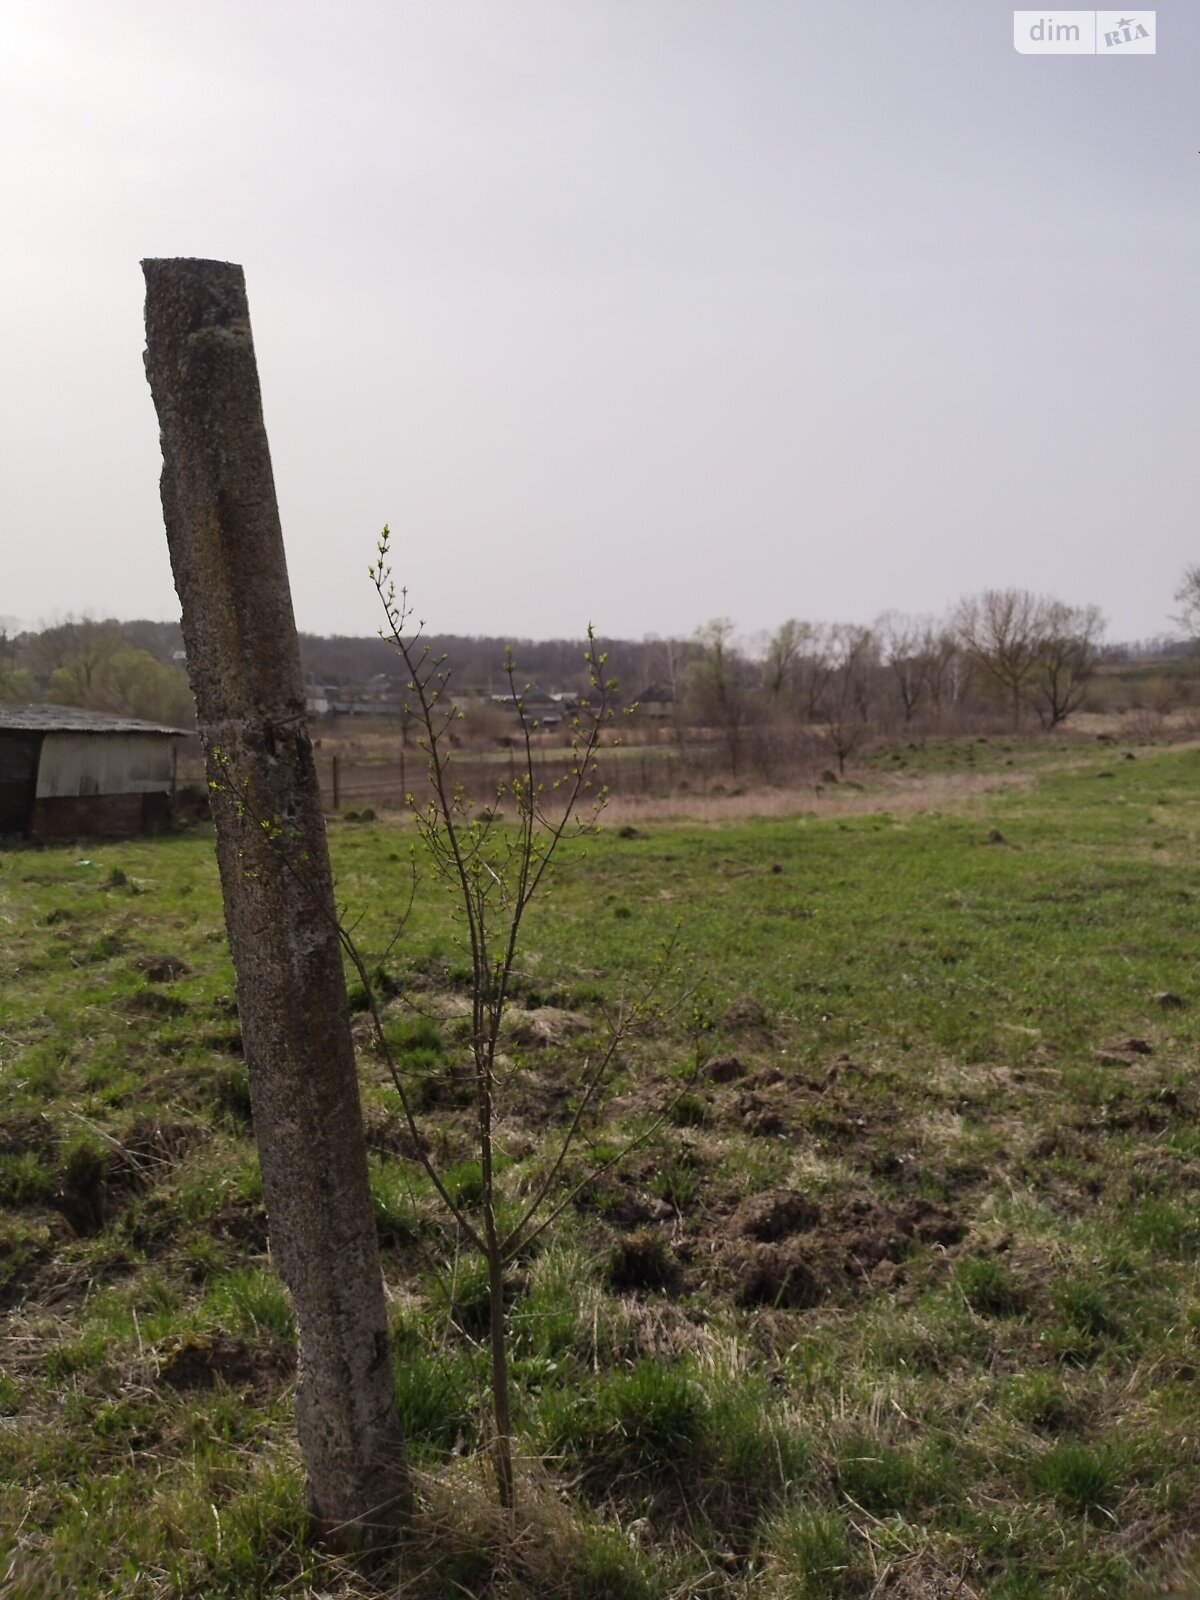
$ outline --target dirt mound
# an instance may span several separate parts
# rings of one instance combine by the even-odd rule
[[[618,1290],[663,1289],[673,1286],[678,1276],[678,1270],[668,1243],[661,1233],[649,1228],[642,1228],[614,1242],[605,1267],[605,1277],[610,1286]]]
[[[763,1242],[775,1242],[796,1233],[810,1230],[820,1222],[821,1210],[805,1195],[798,1190],[780,1189],[749,1197],[739,1205],[731,1220],[731,1228],[734,1233]]]
[[[230,1202],[212,1215],[207,1225],[213,1235],[245,1247],[256,1253],[266,1253],[269,1240],[269,1229],[265,1208],[261,1202],[243,1200]]]
[[[0,1155],[15,1155],[33,1153],[42,1156],[51,1156],[56,1148],[57,1138],[54,1126],[42,1112],[20,1109],[8,1113],[0,1123]]]
[[[527,1048],[545,1047],[562,1043],[572,1037],[587,1031],[591,1024],[589,1019],[582,1014],[549,1006],[544,1006],[529,1010],[511,1008],[505,1019],[505,1032],[517,1045]]]
[[[715,1083],[728,1083],[745,1077],[748,1069],[735,1055],[716,1057],[707,1063],[703,1069],[703,1076]]]
[[[792,1309],[804,1309],[817,1305],[825,1298],[829,1285],[825,1264],[811,1246],[795,1239],[789,1239],[779,1244],[769,1245],[756,1244],[743,1251],[736,1266],[736,1299],[741,1306],[768,1305]]]
[[[253,1345],[229,1335],[194,1333],[171,1342],[160,1354],[159,1379],[180,1391],[215,1388],[219,1384],[232,1389],[273,1390],[292,1374],[295,1367],[295,1353],[283,1340],[269,1337]]]
[[[725,1012],[722,1020],[725,1027],[731,1029],[763,1029],[767,1023],[767,1016],[762,1004],[751,995],[741,995],[732,1000]]]
[[[187,1009],[186,1003],[177,997],[146,988],[136,992],[120,1003],[123,1010],[134,1014],[142,1012],[164,1017],[176,1017],[184,1014]]]
[[[746,1092],[739,1095],[735,1103],[735,1109],[745,1131],[752,1136],[765,1137],[783,1134],[787,1130],[788,1121],[776,1097],[768,1098],[752,1092]]]
[[[52,1202],[77,1235],[91,1235],[103,1230],[133,1197],[149,1189],[164,1179],[196,1140],[200,1132],[196,1124],[152,1118],[138,1118],[119,1140],[110,1136],[103,1142],[80,1141],[68,1152]]]
[[[180,957],[165,953],[159,953],[138,957],[133,964],[136,969],[143,973],[148,982],[157,983],[171,982],[181,976],[186,976],[192,972],[192,967]]]
[[[846,1271],[873,1267],[885,1260],[898,1261],[916,1244],[936,1244],[945,1246],[959,1242],[965,1235],[966,1227],[946,1205],[915,1196],[894,1209],[864,1196],[849,1202],[837,1219],[838,1244]]]
[[[824,1214],[799,1191],[779,1190],[748,1198],[724,1221],[722,1242],[715,1251],[721,1275],[732,1280],[732,1291],[739,1304],[805,1309],[840,1289],[897,1281],[897,1267],[912,1250],[922,1245],[952,1246],[964,1237],[967,1228],[948,1206],[917,1197],[893,1206],[867,1196],[851,1196]]]

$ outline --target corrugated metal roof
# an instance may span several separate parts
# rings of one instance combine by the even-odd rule
[[[58,732],[179,735],[186,736],[189,730],[137,719],[74,707],[43,704],[25,705],[0,705],[0,731],[8,729],[29,732]]]

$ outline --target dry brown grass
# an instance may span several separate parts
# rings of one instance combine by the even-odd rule
[[[748,790],[736,795],[676,795],[668,797],[612,797],[605,812],[605,823],[693,821],[715,823],[806,814],[819,817],[889,813],[912,814],[933,809],[952,809],[963,806],[979,796],[1000,790],[1029,789],[1035,780],[1033,773],[918,775],[896,778],[885,775],[873,780],[871,790],[806,784]]]

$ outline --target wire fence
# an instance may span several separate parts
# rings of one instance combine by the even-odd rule
[[[713,747],[698,746],[694,749],[625,751],[601,758],[589,793],[597,794],[603,787],[612,798],[654,798],[692,792],[713,792],[718,785],[735,783],[727,753]],[[410,803],[422,806],[432,795],[427,760],[419,750],[400,755],[394,760],[356,760],[352,755],[318,750],[317,764],[323,802],[332,812],[367,807],[389,810],[407,809]],[[501,805],[513,782],[525,777],[524,754],[515,749],[499,757],[456,752],[451,758],[447,774],[448,784],[477,806]],[[570,752],[549,750],[533,752],[532,779],[549,793],[564,780],[573,781]]]
[[[599,751],[596,775],[582,802],[604,790],[611,800],[667,800],[677,797],[736,795],[753,786],[814,781],[831,758],[810,739],[794,738],[768,744],[760,737],[733,755],[725,741],[701,736],[690,740],[652,743]],[[321,738],[313,749],[323,804],[333,814],[369,809],[394,813],[424,806],[433,796],[427,757],[419,748],[396,741],[388,753],[356,749],[353,742]],[[456,749],[450,753],[446,782],[473,805],[504,810],[513,782],[525,777],[525,754],[515,741],[510,748],[487,751]],[[180,751],[176,786],[183,804],[200,814],[207,809],[207,784],[198,740],[192,739]],[[572,753],[561,744],[546,743],[532,751],[532,778],[549,795],[572,782]]]

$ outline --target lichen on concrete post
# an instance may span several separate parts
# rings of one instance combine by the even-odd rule
[[[163,509],[201,738],[206,751],[220,871],[274,1261],[292,1296],[299,1334],[298,1433],[308,1477],[310,1511],[322,1536],[351,1547],[391,1538],[409,1508],[410,1488],[395,1400],[391,1350],[330,866],[315,765],[306,725],[304,687],[242,268],[225,262],[146,260],[146,368],[161,430]]]

